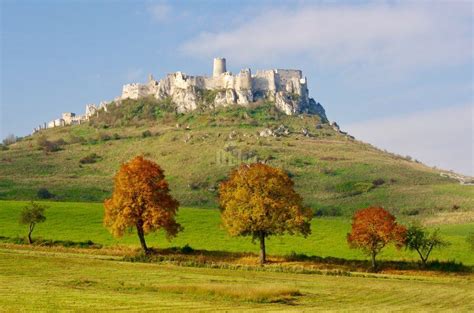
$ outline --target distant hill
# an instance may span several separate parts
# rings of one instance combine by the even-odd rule
[[[106,112],[100,111],[89,122],[79,125],[59,127],[43,130],[12,145],[5,151],[0,151],[0,199],[36,199],[39,188],[46,188],[57,200],[78,201],[101,201],[110,195],[113,185],[113,177],[120,164],[139,154],[156,161],[164,168],[173,193],[184,206],[216,207],[217,187],[231,169],[241,162],[261,161],[285,169],[293,178],[306,203],[320,215],[336,215],[347,214],[358,208],[373,205],[381,205],[396,213],[411,215],[442,211],[474,209],[473,186],[462,186],[455,179],[440,176],[440,172],[408,158],[384,152],[370,145],[356,140],[323,121],[316,115],[302,115],[288,116],[278,112],[273,104],[265,102],[249,108],[238,107],[176,115],[165,103],[145,98],[138,100],[124,100],[120,106],[109,105]]]

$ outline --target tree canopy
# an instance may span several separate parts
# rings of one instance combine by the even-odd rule
[[[110,230],[113,235],[118,237],[122,236],[126,229],[136,228],[143,249],[146,253],[148,250],[144,236],[149,233],[160,229],[164,229],[168,238],[174,237],[182,228],[180,224],[176,222],[175,217],[180,203],[172,197],[163,171],[160,166],[152,161],[144,159],[142,156],[137,156],[128,162],[121,165],[120,169],[115,177],[114,191],[112,197],[104,202],[105,210],[104,225]]]
[[[409,227],[406,234],[406,242],[405,242],[407,249],[417,252],[422,262],[424,267],[433,249],[443,247],[449,244],[441,238],[439,234],[439,228],[431,232],[425,228],[418,224],[414,224]]]
[[[348,244],[353,248],[357,248],[362,250],[371,257],[372,267],[374,270],[376,267],[375,257],[386,245],[392,242],[399,248],[403,246],[405,240],[406,228],[403,226],[397,224],[394,216],[387,211],[380,207],[371,207],[359,210],[353,216],[351,232],[347,236]]]
[[[222,222],[224,226],[232,236],[251,236],[253,240],[258,239],[260,243],[260,263],[266,262],[265,246],[265,238],[272,235],[280,235],[286,233],[292,234],[299,233],[305,236],[310,234],[310,221],[312,217],[312,210],[303,206],[301,197],[294,189],[294,184],[290,177],[283,170],[259,163],[243,164],[231,172],[229,179],[220,185],[219,194]]]

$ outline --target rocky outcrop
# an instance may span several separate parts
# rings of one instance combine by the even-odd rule
[[[160,80],[155,80],[151,74],[146,84],[134,83],[124,85],[120,96],[109,102],[101,102],[100,106],[86,105],[86,112],[83,116],[72,113],[64,113],[62,118],[54,120],[47,124],[38,126],[34,131],[38,131],[44,128],[76,124],[86,121],[100,110],[107,110],[107,105],[112,102],[119,104],[126,99],[137,99],[147,97],[153,97],[159,100],[170,100],[175,104],[177,113],[190,112],[202,107],[213,109],[220,107],[239,106],[246,106],[264,101],[272,101],[278,110],[288,115],[305,114],[312,114],[319,115],[323,122],[327,122],[325,111],[321,104],[310,98],[306,79],[300,70],[278,69],[258,71],[253,75],[250,69],[244,69],[235,75],[226,71],[226,59],[217,57],[214,61],[213,76],[192,76],[179,72],[172,73]]]
[[[214,68],[213,77],[201,76],[192,76],[179,72],[169,74],[164,78],[157,81],[150,75],[148,83],[144,84],[128,84],[123,87],[121,99],[137,99],[143,97],[152,96],[158,99],[171,98],[175,104],[177,112],[181,113],[193,111],[203,104],[211,108],[226,107],[236,105],[247,106],[260,100],[266,100],[274,102],[277,109],[288,115],[294,115],[303,113],[320,115],[325,122],[327,120],[324,109],[321,105],[309,96],[306,79],[300,70],[291,70],[281,69],[258,71],[253,76],[249,68],[242,70],[236,76],[229,72],[221,72],[226,69],[225,59],[218,59],[219,68]]]

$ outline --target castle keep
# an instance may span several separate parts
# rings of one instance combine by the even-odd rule
[[[53,127],[80,123],[87,120],[101,109],[107,110],[107,105],[113,102],[118,104],[125,99],[137,99],[152,96],[159,100],[166,99],[171,99],[176,106],[176,110],[179,114],[196,110],[202,98],[203,92],[212,91],[213,100],[210,108],[225,107],[235,105],[245,106],[260,100],[272,101],[278,109],[288,115],[304,113],[311,114],[317,114],[326,119],[323,107],[309,96],[306,77],[303,77],[301,70],[282,69],[260,70],[253,74],[250,69],[243,69],[235,75],[227,71],[226,58],[214,58],[212,76],[193,76],[178,72],[170,74],[160,80],[155,80],[151,74],[146,84],[135,83],[123,85],[121,96],[109,102],[102,102],[99,106],[93,105],[86,105],[86,114],[78,116],[73,113],[63,113],[62,118],[50,122],[42,127],[35,129],[36,131],[44,127]]]

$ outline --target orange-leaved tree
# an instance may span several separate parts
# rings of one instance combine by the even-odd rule
[[[252,241],[259,240],[260,244],[260,261],[261,265],[266,262],[265,240],[268,236],[275,235],[300,233],[305,236],[310,234],[310,221],[312,217],[312,211],[302,205],[302,198],[294,189],[294,183],[284,171],[261,163],[243,164],[231,172],[228,180],[221,183],[219,190],[222,223],[232,236],[252,236]]]
[[[164,172],[157,164],[152,161],[144,159],[142,156],[137,156],[128,162],[121,165],[119,172],[116,174],[113,194],[110,199],[106,199],[104,203],[105,209],[104,225],[109,229],[114,236],[119,237],[128,229],[136,229],[142,247],[145,252],[149,252],[145,239],[145,235],[159,229],[164,229],[168,238],[174,237],[183,228],[174,220],[180,203],[170,195],[168,184],[165,179]]]
[[[388,244],[392,242],[399,248],[404,245],[406,230],[404,226],[397,224],[394,216],[387,211],[380,207],[371,207],[359,210],[353,216],[351,232],[346,237],[351,248],[357,248],[362,250],[371,257],[372,269],[376,270],[376,255]]]

